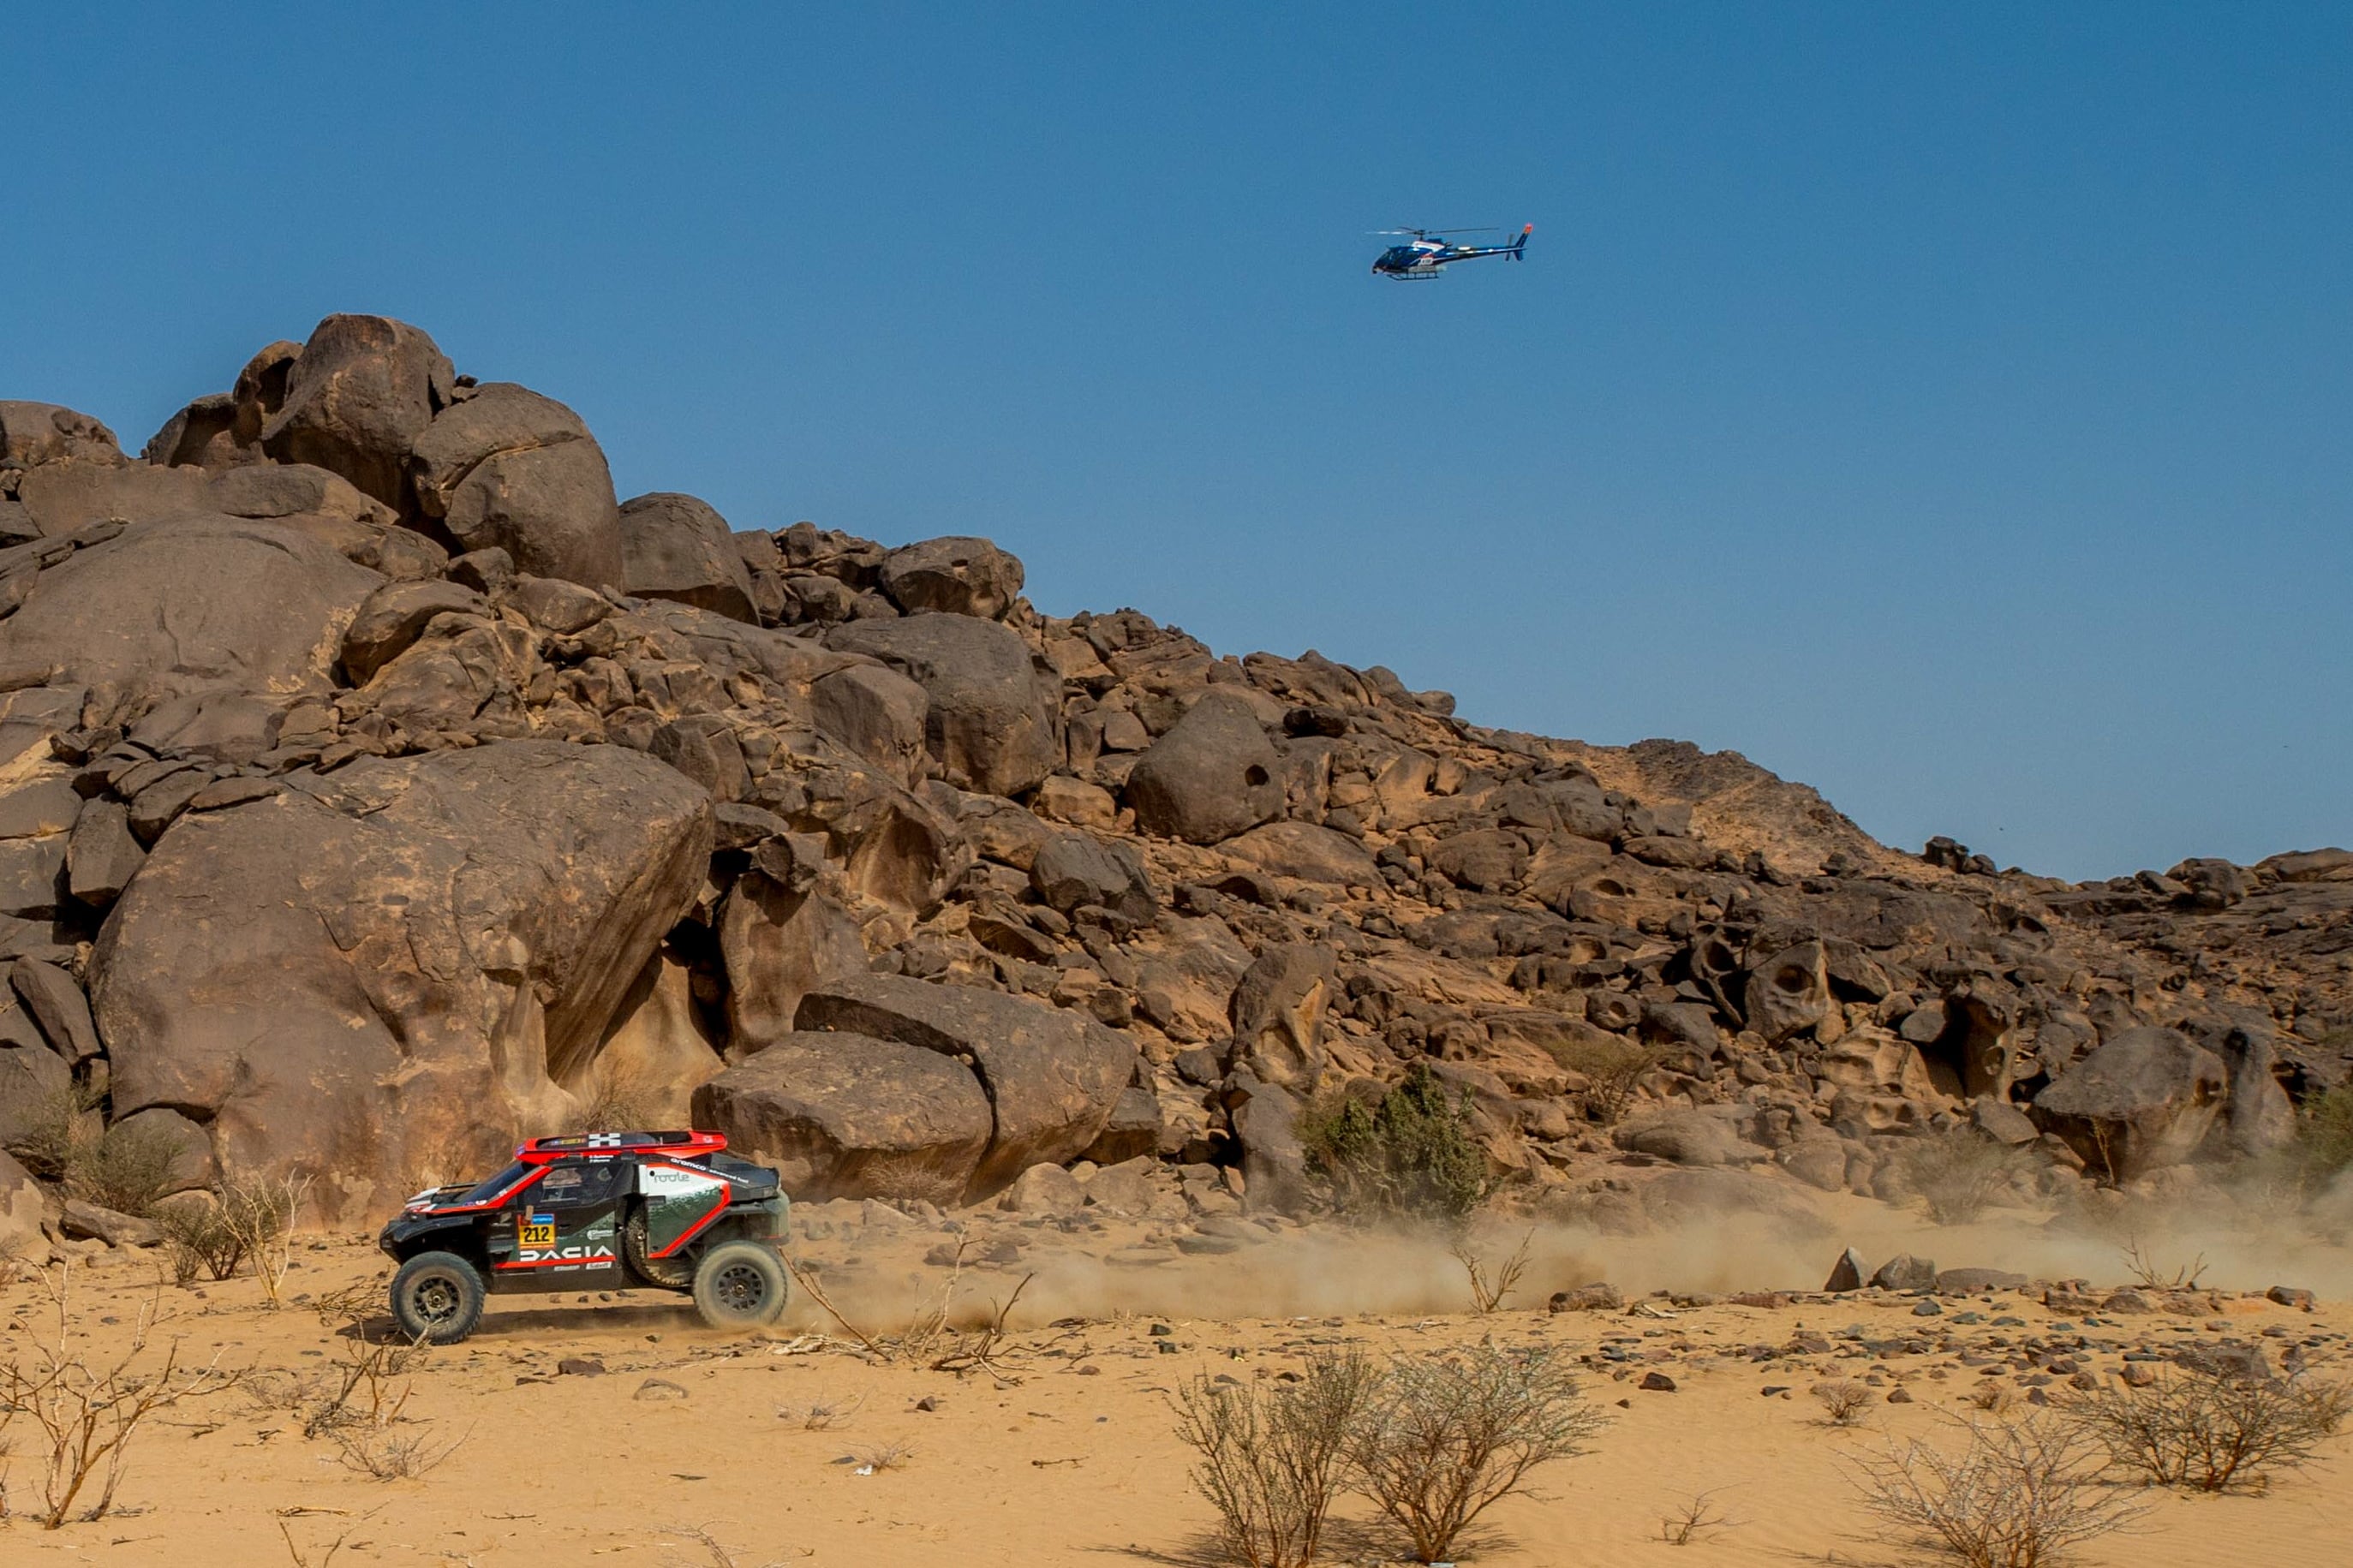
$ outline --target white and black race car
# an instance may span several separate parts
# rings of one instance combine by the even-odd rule
[[[781,1251],[788,1233],[789,1205],[775,1171],[727,1155],[724,1136],[708,1131],[580,1134],[533,1140],[518,1147],[513,1163],[486,1181],[419,1193],[380,1233],[379,1247],[401,1264],[390,1289],[390,1309],[401,1333],[436,1344],[462,1341],[480,1324],[487,1293],[657,1288],[691,1293],[702,1318],[713,1327],[745,1328],[773,1322],[785,1308],[787,1286]]]

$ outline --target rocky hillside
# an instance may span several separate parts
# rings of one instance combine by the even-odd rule
[[[1620,751],[1473,726],[1383,668],[1213,650],[1134,610],[1049,618],[1023,599],[1021,563],[981,538],[883,545],[813,526],[743,531],[691,495],[616,496],[599,446],[572,409],[524,387],[459,375],[424,331],[378,317],[339,316],[260,353],[127,458],[97,419],[38,402],[0,402],[0,1142],[39,1163],[66,1106],[84,1142],[125,1126],[178,1151],[171,1186],[301,1172],[325,1222],[360,1222],[430,1180],[493,1166],[519,1136],[621,1120],[711,1123],[784,1167],[797,1195],[1054,1202],[1067,1164],[1146,1178],[1166,1216],[1310,1202],[1293,1123],[1315,1094],[1372,1095],[1421,1061],[1467,1097],[1502,1195],[1623,1225],[1659,1217],[1678,1172],[1763,1203],[1810,1186],[1899,1195],[1903,1147],[1949,1128],[2038,1152],[2042,1183],[2132,1182],[2284,1135],[2292,1096],[2334,1078],[2353,1005],[2353,854],[2333,849],[2075,886],[2008,871],[1941,839],[1919,858],[1877,845],[1818,796],[1733,756],[1657,741]],[[110,1224],[0,1154],[0,1243],[34,1247]],[[1634,1110],[1609,1127],[1588,1068],[1646,1047]]]

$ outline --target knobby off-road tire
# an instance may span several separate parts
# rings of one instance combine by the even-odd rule
[[[462,1258],[445,1251],[429,1251],[409,1258],[398,1270],[390,1289],[390,1310],[401,1332],[411,1339],[437,1344],[455,1343],[467,1338],[478,1327],[484,1309],[485,1285],[479,1272]]]
[[[631,1270],[650,1283],[673,1289],[689,1289],[693,1283],[694,1270],[690,1263],[679,1258],[657,1258],[649,1257],[648,1205],[642,1202],[633,1203],[622,1227],[623,1254]]]
[[[786,1305],[787,1272],[774,1249],[757,1243],[738,1241],[724,1244],[707,1252],[695,1269],[692,1298],[705,1323],[716,1329],[741,1329],[763,1326],[776,1321]]]

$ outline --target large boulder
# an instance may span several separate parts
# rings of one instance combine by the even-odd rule
[[[2277,1044],[2269,1026],[2259,1018],[2230,1028],[2218,1044],[2229,1076],[2227,1123],[2230,1145],[2234,1152],[2250,1156],[2263,1154],[2293,1142],[2298,1126],[2295,1106],[2274,1073]]]
[[[1078,1013],[1017,996],[885,975],[866,974],[817,986],[801,1002],[797,1021],[800,1030],[841,1030],[913,1046],[970,1062],[988,1097],[995,1121],[989,1146],[972,1179],[973,1196],[988,1196],[1039,1162],[1067,1162],[1085,1151],[1102,1131],[1134,1071],[1137,1050],[1132,1039]]]
[[[989,619],[1002,619],[1018,597],[1025,578],[1020,561],[984,538],[951,536],[931,539],[892,550],[885,555],[879,574],[881,589],[902,610],[911,614],[924,611],[958,614]]]
[[[427,578],[387,584],[369,594],[354,614],[341,643],[341,661],[353,682],[363,685],[415,642],[434,616],[446,613],[482,616],[488,613],[487,601],[475,590],[448,580]]]
[[[1075,832],[1056,832],[1039,848],[1029,868],[1030,887],[1048,906],[1066,915],[1090,904],[1111,910],[1139,924],[1149,923],[1157,909],[1156,896],[1140,857],[1130,845]]]
[[[1314,1090],[1324,1066],[1324,1026],[1334,990],[1335,952],[1324,944],[1302,942],[1271,945],[1245,970],[1229,1000],[1229,1014],[1233,1031],[1235,1065],[1246,1068],[1261,1082],[1307,1095]]]
[[[96,418],[60,405],[23,400],[0,400],[0,468],[32,468],[47,463],[72,458],[118,463],[123,460],[114,434]]]
[[[1794,1035],[1816,1028],[1831,1017],[1836,1005],[1831,987],[1824,945],[1818,941],[1807,941],[1780,951],[1752,968],[1745,989],[1744,1006],[1747,1026],[1776,1046]]]
[[[806,1202],[845,1197],[923,1198],[952,1205],[965,1194],[992,1134],[991,1105],[972,1072],[952,1057],[917,1046],[839,1030],[827,1033],[786,1033],[752,1057],[698,1087],[692,1100],[695,1124],[723,1132],[735,1151],[776,1168],[788,1194]]]
[[[691,1092],[726,1066],[706,1028],[693,994],[693,976],[688,964],[666,947],[650,959],[623,1000],[596,1054],[588,1099],[604,1110],[604,1126],[620,1122],[641,1127],[673,1127],[691,1124]]]
[[[811,685],[812,717],[818,731],[902,784],[912,786],[920,780],[927,756],[926,728],[931,701],[923,688],[893,669],[879,664],[860,663],[818,678]]]
[[[502,548],[518,572],[598,587],[619,587],[628,574],[619,512],[607,460],[578,415],[559,402],[513,384],[490,384],[436,416],[414,440],[415,502],[425,516],[438,520],[463,552]]]
[[[863,973],[867,959],[854,921],[835,901],[815,890],[814,852],[801,858],[802,873],[780,865],[781,878],[754,868],[737,878],[719,912],[719,944],[729,983],[727,1003],[732,1044],[737,1055],[754,1053],[793,1031],[803,997],[815,986]],[[775,865],[776,856],[762,857]]]
[[[76,458],[43,466],[24,476],[18,495],[28,517],[45,537],[63,538],[94,523],[113,520],[144,521],[206,507],[207,489],[204,475],[197,470]]]
[[[182,817],[159,842],[105,926],[91,960],[91,1002],[111,1060],[116,1113],[165,1105],[209,1121],[224,1173],[237,1176],[303,1171],[322,1177],[318,1203],[329,1217],[357,1216],[424,1183],[494,1162],[518,1137],[563,1130],[575,1116],[608,1022],[656,946],[702,887],[712,838],[708,795],[670,768],[625,749],[518,742],[394,760],[365,759],[256,802]]]
[[[2145,1026],[2125,1030],[2106,1040],[2035,1096],[2037,1118],[2069,1142],[2093,1171],[2122,1183],[2181,1161],[2196,1150],[2223,1106],[2231,1081],[2223,1061],[2175,1029]]]
[[[287,373],[283,402],[260,430],[261,447],[280,462],[312,464],[340,475],[363,492],[397,510],[406,510],[407,466],[413,447],[437,414],[450,405],[456,388],[452,365],[426,332],[382,316],[337,314],[321,321]]]
[[[734,619],[757,624],[750,574],[723,517],[704,501],[685,493],[656,492],[637,497],[620,506],[618,516],[625,554],[623,587],[631,595],[683,602]]]
[[[1012,796],[1037,786],[1061,759],[1059,684],[1039,674],[1027,644],[1013,631],[998,624],[961,615],[923,615],[902,619],[857,621],[836,628],[826,638],[830,647],[874,657],[919,684],[927,694],[926,744],[949,784],[972,793]]]
[[[1144,832],[1204,845],[1229,839],[1281,815],[1284,802],[1280,760],[1251,704],[1241,697],[1213,690],[1206,694],[1142,755],[1126,780],[1125,797]]]
[[[1219,844],[1220,851],[1278,876],[1332,885],[1378,889],[1385,886],[1374,858],[1358,841],[1331,828],[1306,822],[1280,821],[1268,823]]]
[[[343,637],[359,605],[384,579],[284,522],[192,514],[132,524],[110,542],[80,551],[41,573],[23,607],[0,626],[0,665],[48,667],[52,684],[87,688],[100,711],[132,718],[162,698],[222,689],[284,696],[329,689]]]

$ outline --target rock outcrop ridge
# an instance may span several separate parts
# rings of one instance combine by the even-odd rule
[[[527,388],[460,375],[424,331],[381,317],[341,316],[266,350],[128,458],[99,421],[45,403],[0,402],[0,1148],[70,1095],[107,1123],[144,1118],[186,1142],[191,1183],[302,1173],[329,1220],[372,1216],[414,1187],[495,1162],[515,1138],[617,1117],[712,1121],[810,1195],[983,1201],[1039,1165],[1157,1160],[1196,1205],[1300,1203],[1294,1117],[1317,1094],[1367,1093],[1425,1061],[1467,1100],[1501,1190],[1605,1224],[1648,1224],[1704,1200],[1782,1215],[1811,1187],[1900,1197],[1906,1144],[1950,1128],[2035,1152],[2039,1184],[2164,1183],[2209,1155],[2269,1147],[2353,1047],[2353,854],[2332,848],[2073,886],[2000,868],[1945,839],[1915,857],[1877,845],[1807,788],[1674,742],[1610,749],[1474,726],[1385,668],[1213,650],[1134,610],[1048,617],[1021,598],[1021,563],[987,540],[944,536],[892,548],[814,526],[741,531],[689,494],[617,499],[596,442],[571,409]],[[1611,1040],[1650,1048],[1638,1113],[1612,1131],[1578,1063]],[[57,1198],[0,1160],[0,1212],[21,1216]],[[1661,1165],[1681,1184],[1629,1184]]]

